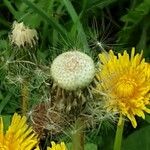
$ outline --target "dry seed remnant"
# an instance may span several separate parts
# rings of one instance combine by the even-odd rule
[[[12,26],[12,30],[10,36],[9,34],[9,38],[12,45],[13,44],[19,47],[20,49],[20,47],[24,47],[27,46],[32,47],[36,45],[38,39],[37,32],[35,29],[30,29],[29,27],[25,26],[23,22],[19,23],[15,21],[14,22]]]

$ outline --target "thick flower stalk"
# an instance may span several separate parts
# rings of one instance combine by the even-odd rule
[[[58,85],[59,86],[64,89],[67,90],[71,91],[79,89],[84,88],[89,85],[92,80],[93,80],[95,73],[95,69],[93,60],[87,55],[81,52],[77,51],[70,51],[68,52],[62,53],[62,54],[55,58],[52,64],[51,69],[51,73],[52,77],[54,80]]]
[[[9,38],[11,43],[19,47],[19,48],[21,47],[30,46],[28,47],[33,47],[36,43],[38,39],[37,32],[35,29],[30,29],[29,27],[25,26],[23,22],[19,23],[15,21],[14,22],[12,28],[11,34],[10,34]]]
[[[96,88],[97,93],[102,94],[105,100],[105,105],[107,109],[107,110],[120,113],[120,115],[126,116],[131,122],[134,128],[138,125],[137,124],[135,117],[136,115],[140,117],[145,118],[144,112],[150,113],[150,108],[149,110],[147,106],[150,104],[149,98],[150,100],[149,90],[150,92],[150,69],[148,69],[147,64],[143,58],[142,60],[142,52],[139,54],[135,54],[135,49],[133,48],[131,53],[131,57],[125,50],[121,56],[120,52],[116,57],[111,49],[109,53],[105,53],[99,54],[100,62],[99,69],[97,73],[97,78],[99,82],[97,83]]]
[[[65,146],[64,142],[59,143],[61,144],[56,144],[55,142],[51,142],[51,146],[52,144],[51,148],[49,147],[48,146],[47,150],[67,150],[66,146]]]
[[[0,119],[0,148],[3,150],[32,150],[36,147],[38,146],[38,139],[34,132],[33,132],[32,128],[28,126],[26,122],[27,120],[27,118],[25,116],[23,117],[15,113],[12,119],[12,120],[11,124],[5,134],[4,131],[4,126],[2,116]]]

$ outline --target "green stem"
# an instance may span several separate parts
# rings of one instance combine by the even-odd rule
[[[22,114],[25,115],[26,115],[28,108],[29,98],[29,94],[28,81],[24,81],[24,84],[23,82],[21,90],[22,102]]]
[[[74,132],[72,136],[72,150],[84,150],[84,130],[83,132],[84,127],[84,123],[83,119],[79,118],[78,118],[75,123],[75,128]]]
[[[114,149],[112,150],[121,150],[122,138],[124,126],[124,119],[123,121],[122,116],[120,116],[117,127],[116,135],[115,136]]]

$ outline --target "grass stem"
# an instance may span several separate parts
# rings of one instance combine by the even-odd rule
[[[28,81],[24,81],[24,83],[22,85],[21,89],[22,103],[22,114],[25,115],[26,115],[28,108],[29,98],[29,94]]]

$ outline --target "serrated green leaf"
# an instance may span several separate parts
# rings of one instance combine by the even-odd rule
[[[129,13],[122,17],[121,20],[124,22],[131,23],[131,25],[135,25],[136,24],[140,21],[141,21],[142,18],[149,13],[150,8],[150,4],[146,2],[142,2],[142,3],[137,6],[137,7],[132,10],[129,10]]]

